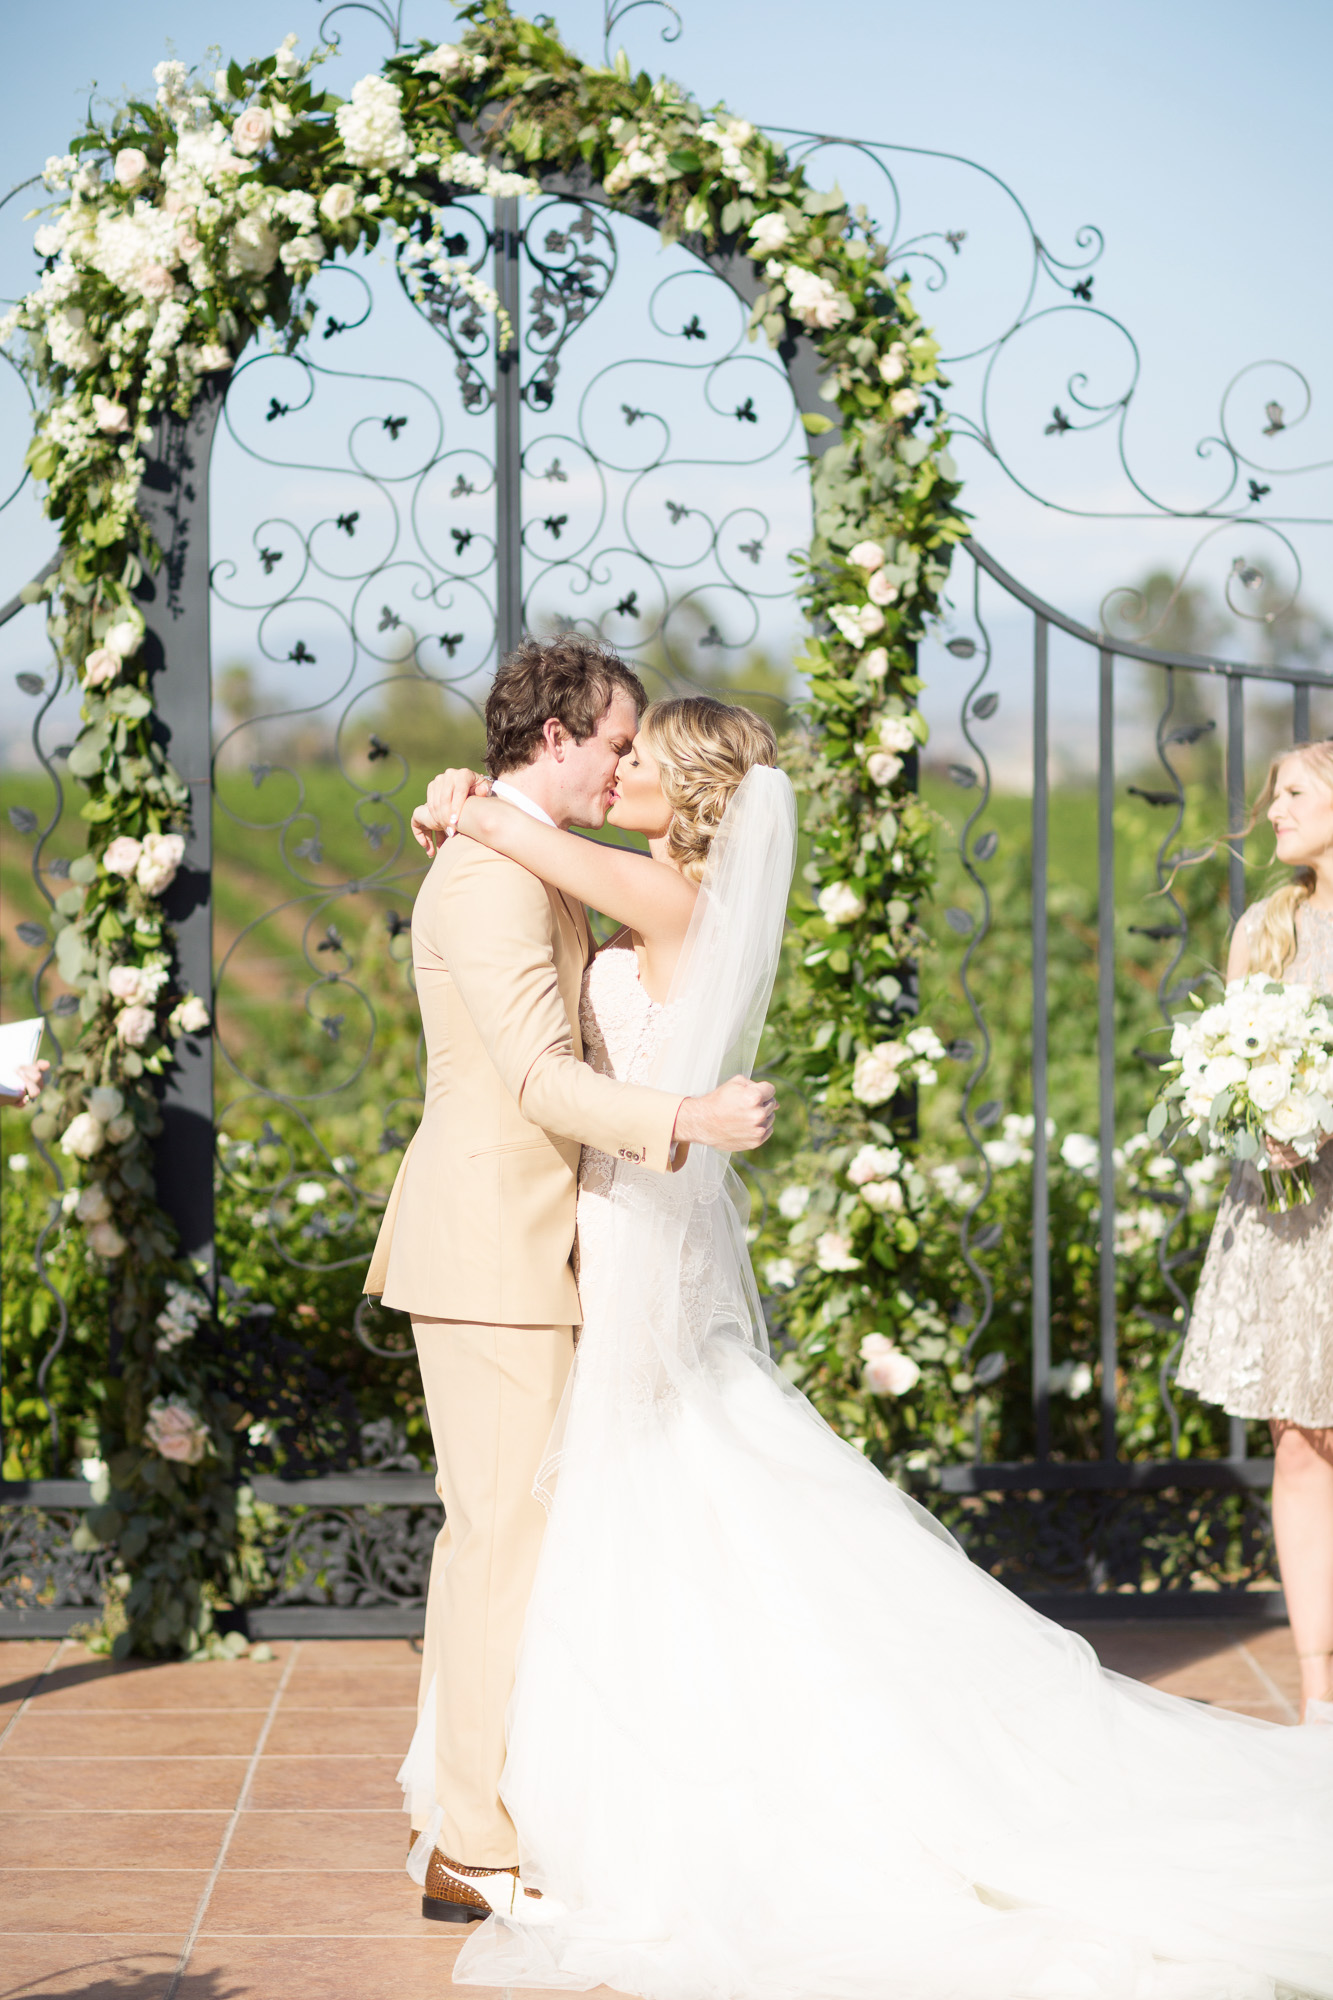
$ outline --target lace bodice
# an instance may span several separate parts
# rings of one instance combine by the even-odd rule
[[[609,946],[597,952],[585,973],[581,990],[579,1014],[585,1061],[597,1072],[623,1082],[643,1082],[647,1077],[658,1045],[665,1009],[646,994],[639,978],[637,956],[630,946]],[[610,1156],[585,1145],[580,1170],[580,1191],[606,1192],[610,1188],[614,1164]]]
[[[1307,985],[1322,993],[1333,993],[1333,913],[1316,907],[1307,902],[1298,906],[1296,913],[1297,951],[1282,973],[1283,982]],[[1265,898],[1247,909],[1243,919],[1247,940],[1252,945],[1256,941],[1269,900]]]

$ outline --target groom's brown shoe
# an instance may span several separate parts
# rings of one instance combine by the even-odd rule
[[[512,1910],[519,1872],[517,1866],[503,1869],[473,1867],[452,1860],[435,1848],[428,1867],[422,1903],[423,1918],[463,1923],[485,1919],[497,1910],[507,1915]],[[535,1898],[538,1892],[521,1892]]]

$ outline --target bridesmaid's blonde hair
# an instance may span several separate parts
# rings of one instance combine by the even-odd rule
[[[765,720],[744,707],[729,705],[708,696],[694,695],[653,702],[644,713],[639,730],[659,768],[661,788],[674,816],[667,834],[667,850],[688,878],[701,881],[709,849],[731,797],[748,771],[755,765],[775,766],[777,747],[774,731]]]
[[[1251,969],[1278,979],[1297,951],[1296,916],[1299,907],[1310,898],[1316,883],[1313,869],[1303,866],[1293,869],[1292,879],[1273,893],[1265,903],[1258,936],[1250,941],[1249,954]],[[1307,766],[1312,777],[1333,796],[1333,740],[1326,739],[1285,749],[1272,759],[1265,783],[1256,801],[1245,828],[1247,834],[1267,812],[1275,797],[1279,770],[1284,762],[1297,757]]]

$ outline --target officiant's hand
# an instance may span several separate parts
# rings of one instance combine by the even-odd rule
[[[433,778],[428,787],[426,802],[413,811],[410,829],[420,845],[433,858],[443,840],[456,831],[456,823],[463,804],[470,795],[488,795],[491,788],[490,777],[465,768],[451,768]]]
[[[40,1059],[33,1064],[18,1066],[14,1073],[25,1089],[20,1103],[27,1105],[35,1102],[43,1087],[50,1068],[49,1062],[45,1059]]]
[[[776,1109],[776,1093],[773,1084],[736,1076],[707,1095],[684,1098],[678,1111],[673,1137],[678,1142],[698,1142],[722,1152],[753,1150],[763,1145],[772,1133]]]

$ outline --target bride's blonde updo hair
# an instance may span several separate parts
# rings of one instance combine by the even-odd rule
[[[769,723],[744,707],[729,705],[703,694],[654,701],[641,716],[640,733],[659,768],[661,788],[674,816],[667,835],[667,851],[688,878],[701,881],[711,844],[730,799],[748,771],[756,765],[776,766],[777,742]]]
[[[1278,980],[1297,951],[1296,918],[1298,909],[1312,895],[1316,880],[1313,868],[1302,866],[1294,868],[1291,880],[1267,898],[1257,936],[1250,938],[1249,951],[1251,968]],[[1313,779],[1333,795],[1333,740],[1325,740],[1284,749],[1272,759],[1265,784],[1247,821],[1247,834],[1266,815],[1276,793],[1279,768],[1287,759],[1298,758],[1307,766]]]

